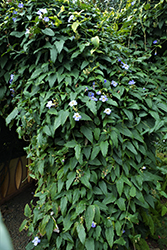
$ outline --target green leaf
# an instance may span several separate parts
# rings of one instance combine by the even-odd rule
[[[74,140],[70,141],[69,141],[64,145],[69,148],[74,148],[77,144],[78,143]]]
[[[99,41],[100,41],[98,36],[94,36],[96,37],[92,37],[91,40],[91,41],[95,47],[99,47]]]
[[[112,225],[110,228],[106,228],[105,231],[106,238],[108,243],[111,248],[113,247],[114,234],[114,230]]]
[[[94,220],[95,212],[95,206],[93,205],[92,205],[88,206],[88,207],[85,214],[85,219],[86,225],[88,232],[91,228],[92,222]]]
[[[114,203],[116,203],[121,211],[125,211],[126,210],[125,203],[125,199],[121,197]]]
[[[127,148],[133,153],[136,155],[138,154],[135,148],[131,142],[128,141],[125,143]]]
[[[44,28],[46,29],[42,30],[42,33],[48,36],[54,36],[55,34],[53,30],[49,28]]]
[[[93,143],[93,136],[92,132],[89,128],[85,126],[81,126],[81,129],[80,130],[83,135],[92,143]]]
[[[81,70],[83,70],[89,63],[89,61],[83,61],[81,65]]]
[[[124,246],[126,243],[126,241],[121,237],[113,242],[115,243],[113,244],[116,244]]]
[[[70,190],[69,189],[72,183],[76,177],[76,173],[74,172],[70,172],[67,177],[66,186],[66,190]]]
[[[123,191],[124,183],[123,179],[121,177],[120,180],[119,178],[117,182],[116,180],[116,187],[119,194],[119,196],[121,196]]]
[[[49,242],[50,240],[53,232],[54,226],[54,222],[52,218],[51,217],[45,229],[46,230],[46,234],[48,239]]]
[[[62,237],[60,236],[58,236],[56,240],[56,245],[59,250],[62,242]]]
[[[64,183],[60,178],[58,181],[58,193],[60,193],[64,185]]]
[[[66,250],[70,250],[73,249],[74,245],[73,243],[69,242],[68,243],[66,249]]]
[[[54,44],[56,47],[59,54],[60,54],[63,48],[65,41],[63,40],[59,41],[54,42]]]
[[[94,146],[92,152],[91,156],[91,160],[95,159],[98,154],[100,151],[100,147],[98,146]]]
[[[136,195],[136,189],[133,185],[130,190],[130,195],[131,197],[135,197]]]
[[[101,132],[100,128],[95,128],[94,132],[94,136],[97,141],[99,140],[99,137]]]
[[[44,133],[45,133],[49,136],[53,135],[52,134],[48,125],[45,125],[43,129]]]
[[[157,104],[158,108],[159,108],[166,112],[167,112],[167,104],[163,103],[159,103]]]
[[[89,121],[93,121],[92,120],[89,116],[84,113],[80,112],[81,118],[81,120]]]
[[[87,240],[86,238],[85,246],[87,250],[95,250],[94,239],[92,238],[88,238]]]
[[[57,58],[57,51],[55,47],[54,46],[51,50],[50,48],[50,57],[52,62],[55,63],[55,62]]]
[[[91,187],[91,185],[89,181],[90,179],[90,171],[88,170],[86,171],[85,171],[83,176],[81,176],[80,180],[82,184],[83,184],[90,189]]]
[[[6,86],[2,86],[1,88],[0,86],[0,100],[3,98],[7,89]]]
[[[106,102],[112,106],[116,106],[117,107],[118,106],[117,102],[113,100],[111,98]]]
[[[25,34],[24,30],[23,32],[16,31],[12,31],[10,34],[10,36],[14,36],[20,38],[24,35],[25,35]]]
[[[30,217],[31,215],[31,210],[28,204],[27,203],[24,209],[24,214],[26,217]]]
[[[103,203],[107,205],[108,204],[113,203],[116,199],[116,197],[112,194],[108,195],[108,196],[104,198]]]
[[[133,115],[132,111],[128,111],[130,110],[123,109],[124,112],[127,116],[129,120],[133,120]]]
[[[53,87],[55,82],[56,82],[57,76],[56,72],[55,74],[50,74],[46,79],[49,83],[50,88],[52,88]]]
[[[19,229],[19,232],[21,232],[25,227],[28,221],[29,220],[24,219],[24,220],[21,225]]]
[[[81,152],[81,145],[79,144],[77,144],[74,149],[75,149],[75,156],[77,160],[79,160]]]
[[[78,27],[80,24],[80,23],[77,19],[77,21],[73,23],[71,27],[72,27],[72,29],[76,34],[76,31]]]
[[[85,244],[86,235],[84,226],[82,225],[84,224],[78,223],[77,228],[77,230],[78,236],[80,240],[83,245]]]
[[[64,217],[65,217],[67,208],[67,198],[66,197],[62,197],[60,202],[60,206],[61,212],[63,216]]]
[[[108,141],[101,141],[100,146],[101,151],[103,156],[106,157],[108,151],[108,147],[109,145]]]
[[[16,108],[7,116],[6,121],[7,126],[11,121],[12,120],[19,114],[17,113],[19,113],[17,108]]]
[[[96,101],[90,100],[86,102],[86,105],[94,115],[97,115],[97,112]]]

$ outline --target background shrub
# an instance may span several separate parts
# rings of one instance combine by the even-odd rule
[[[124,8],[117,11],[111,8],[107,11],[79,1],[74,4],[70,1],[30,1],[22,3],[16,1],[2,2],[0,31],[2,35],[0,46],[2,53],[0,64],[2,69],[1,78],[1,97],[3,105],[0,113],[6,118],[6,124],[16,124],[19,137],[29,140],[29,146],[25,148],[28,156],[32,161],[30,168],[32,178],[39,180],[35,195],[38,199],[36,206],[30,207],[26,205],[25,210],[26,220],[21,224],[21,229],[26,228],[32,236],[40,238],[39,244],[35,249],[116,249],[129,249],[131,245],[135,246],[145,244],[144,238],[146,234],[143,223],[148,226],[152,235],[155,231],[153,217],[150,209],[154,209],[160,195],[167,195],[162,191],[160,181],[163,181],[163,173],[157,166],[155,151],[155,142],[160,139],[166,131],[166,54],[162,49],[159,56],[159,50],[166,41],[165,31],[166,23],[159,23],[160,17],[165,16],[166,3],[162,1],[154,4],[128,2]],[[158,23],[161,33],[156,33],[151,25],[154,21]],[[31,241],[26,249],[33,249],[34,245]],[[156,18],[151,20],[153,14]]]

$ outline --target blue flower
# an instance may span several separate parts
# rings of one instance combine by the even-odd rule
[[[94,93],[92,92],[88,92],[88,96],[90,97],[94,96]]]
[[[155,44],[159,41],[155,40],[154,39],[153,44]]]
[[[109,99],[104,95],[102,95],[99,100],[103,102],[105,102]]]
[[[121,64],[123,64],[122,67],[123,68],[127,70],[129,69],[129,65],[128,65],[124,63]]]
[[[70,15],[69,19],[68,17],[68,22],[72,22],[70,21],[74,19],[74,15]]]
[[[93,82],[93,86],[92,86],[94,90],[95,88],[95,82]]]
[[[101,95],[101,91],[97,91],[96,93],[97,95]]]
[[[49,22],[49,18],[48,17],[44,17],[44,21],[47,22]]]
[[[85,90],[85,92],[88,91],[88,87],[86,87]]]
[[[94,228],[96,227],[96,224],[93,220],[91,227]]]
[[[12,18],[13,22],[16,22],[17,18],[15,17]]]
[[[91,96],[91,100],[96,101],[98,101],[98,99],[93,96]]]
[[[135,3],[135,1],[131,2],[131,3],[132,7]]]
[[[106,81],[108,80],[104,79],[104,83],[108,82]]]
[[[72,100],[69,104],[71,107],[74,106],[78,105],[77,104],[77,101],[76,100]]]
[[[131,81],[130,80],[128,84],[131,85],[135,84],[135,82],[136,81],[132,80]]]
[[[74,116],[73,117],[75,121],[78,121],[82,118],[80,114],[78,113],[74,113]]]
[[[18,13],[16,12],[18,11],[15,11],[14,10],[13,15]]]
[[[111,111],[111,109],[110,108],[106,108],[104,111],[104,113],[107,113],[105,114],[110,115]]]
[[[30,32],[30,31],[27,27],[26,30],[25,34],[29,34]]]
[[[52,27],[55,27],[53,22],[51,22]]]
[[[35,246],[39,245],[37,244],[40,243],[40,239],[37,237],[36,236],[32,242],[34,245]]]
[[[122,233],[125,233],[125,230],[122,230]]]
[[[23,8],[25,6],[21,3],[19,3],[18,6],[19,8]]]
[[[118,84],[118,83],[112,80],[111,85],[113,85],[115,88]]]

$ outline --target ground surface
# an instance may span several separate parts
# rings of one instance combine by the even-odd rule
[[[25,218],[24,213],[24,208],[26,204],[30,202],[33,198],[34,189],[34,185],[30,185],[32,186],[27,187],[20,193],[16,196],[11,199],[4,204],[0,206],[4,222],[9,232],[13,242],[14,250],[25,250],[25,248],[28,243],[28,242],[32,239],[27,236],[27,232],[23,230],[22,232],[19,232],[19,228],[22,222]]]
[[[30,201],[33,199],[33,195],[35,190],[35,186],[31,185],[23,190],[23,191],[16,196],[11,199],[4,204],[0,206],[0,210],[1,210],[4,222],[9,232],[13,242],[14,250],[25,250],[25,248],[28,243],[31,239],[31,238],[27,236],[27,232],[23,230],[22,232],[19,232],[19,228],[22,222],[25,218],[24,213],[24,208],[26,204],[31,202]],[[151,239],[147,239],[147,242],[150,248],[150,250],[167,250],[167,246],[161,243]],[[165,239],[167,236],[167,231],[166,224],[163,232]]]

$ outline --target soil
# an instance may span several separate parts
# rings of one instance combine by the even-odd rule
[[[15,250],[25,250],[26,245],[28,244],[31,239],[31,238],[27,236],[27,231],[23,230],[22,232],[19,232],[19,228],[21,224],[25,218],[24,213],[24,208],[27,203],[30,204],[30,202],[33,198],[33,196],[35,189],[34,184],[31,184],[31,185],[27,187],[20,193],[16,196],[7,201],[3,204],[0,207],[4,223],[6,226],[8,230],[11,237],[14,249]]]

